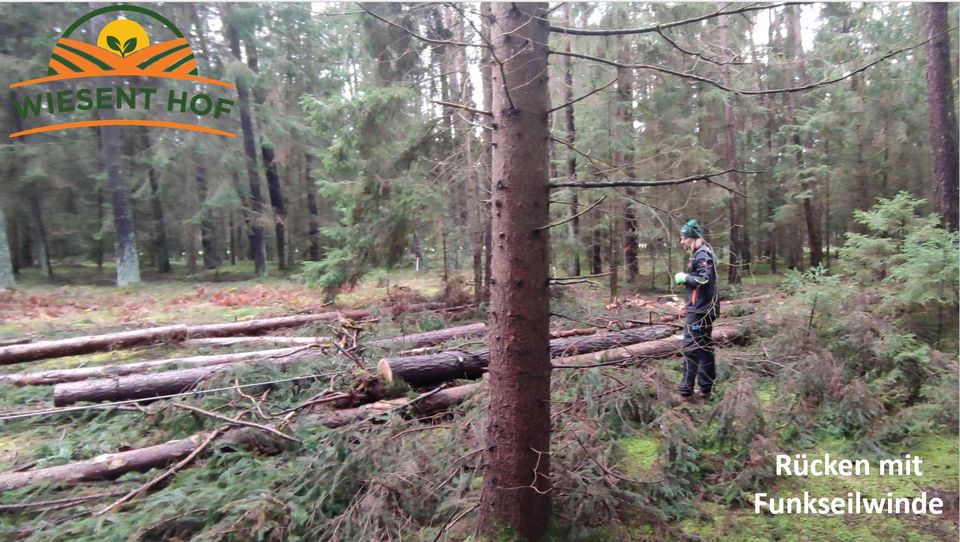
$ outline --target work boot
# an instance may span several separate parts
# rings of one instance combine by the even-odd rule
[[[700,401],[705,403],[710,401],[711,399],[711,391],[702,391],[698,392],[697,396]]]

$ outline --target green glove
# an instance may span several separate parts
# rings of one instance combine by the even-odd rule
[[[687,275],[686,274],[682,272],[677,272],[679,273],[676,273],[674,278],[677,285],[683,285],[686,283],[686,279]]]

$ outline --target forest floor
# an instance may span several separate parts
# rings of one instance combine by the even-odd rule
[[[379,424],[345,445],[332,432],[297,428],[303,446],[271,457],[240,451],[217,455],[179,473],[172,483],[127,505],[126,511],[96,518],[90,514],[115,499],[117,489],[129,490],[151,479],[157,472],[127,474],[115,482],[89,482],[65,488],[42,485],[0,494],[0,538],[38,540],[296,540],[297,525],[325,525],[318,517],[328,514],[334,535],[352,522],[363,526],[350,531],[369,537],[367,516],[388,505],[390,495],[373,494],[367,483],[352,482],[357,495],[340,495],[322,511],[305,512],[299,499],[333,499],[335,487],[327,497],[292,491],[289,502],[277,502],[300,477],[315,480],[332,473],[325,450],[367,442],[393,446],[401,460],[407,452],[417,457],[416,477],[442,477],[479,432],[474,426],[469,437],[456,434],[456,416],[442,419],[433,431],[418,431],[409,439],[410,422]],[[711,486],[729,484],[738,446],[700,440],[693,460],[700,472],[684,493],[693,496],[680,513],[663,505],[677,519],[649,521],[647,512],[632,514],[616,529],[581,518],[582,529],[554,528],[555,540],[622,540],[626,531],[633,540],[782,541],[920,542],[956,539],[960,470],[957,434],[935,429],[912,439],[908,451],[925,459],[923,477],[764,478],[761,487],[772,496],[822,495],[844,497],[848,491],[913,496],[924,490],[948,503],[943,516],[812,516],[756,514],[744,498],[726,498]],[[0,340],[27,337],[35,340],[95,334],[156,325],[231,322],[265,317],[326,311],[321,294],[284,276],[252,281],[239,270],[226,270],[214,276],[154,278],[134,287],[116,288],[102,282],[91,268],[62,269],[56,284],[47,284],[27,270],[17,291],[0,293]],[[187,436],[212,425],[203,417],[152,404],[137,412],[100,410],[0,423],[0,472],[42,468]],[[595,413],[601,425],[611,418],[611,450],[625,476],[643,481],[661,478],[676,454],[662,424],[663,416],[683,415],[706,434],[724,417],[727,400],[704,405],[683,405],[661,397],[650,407],[627,402],[627,408],[653,410],[631,423],[609,414],[624,407],[615,401]],[[761,375],[750,377],[759,403],[772,422],[760,434],[785,452],[855,458],[858,444],[851,436],[823,430],[798,439],[789,424],[774,423],[778,399],[777,382]],[[436,296],[442,285],[439,275],[402,272],[379,275],[338,296],[336,307],[385,309],[401,295]],[[123,363],[152,359],[257,349],[246,347],[160,345],[0,367],[0,373]],[[656,381],[663,388],[679,380],[680,361],[668,358],[646,368],[592,369],[554,383],[559,397],[590,396],[611,382]],[[630,317],[631,306],[611,304],[604,284],[567,286],[553,310],[572,316],[568,325]],[[362,341],[482,320],[482,313],[475,311],[450,324],[434,314],[413,314],[368,324]],[[0,386],[0,414],[50,407],[52,388]],[[242,369],[220,383],[306,375],[343,366],[345,360],[326,359],[283,373],[269,369]],[[720,380],[738,380],[743,364],[758,355],[760,345],[722,347],[717,354]],[[327,382],[308,382],[274,389],[267,406],[279,410],[313,397]],[[75,506],[12,512],[3,506],[109,491],[113,494]],[[476,498],[479,474],[463,468],[457,479],[456,506],[442,516],[447,520]],[[422,520],[430,526],[407,527],[413,540],[468,539],[466,530]],[[773,291],[781,276],[758,274],[747,277],[737,295],[743,297]],[[207,396],[187,399],[210,410],[236,407],[234,401]],[[286,335],[329,335],[329,326],[317,324],[282,332]],[[621,299],[655,299],[664,292],[621,293]],[[476,420],[478,405],[470,402],[462,417]],[[448,457],[423,458],[430,450],[443,450]],[[389,487],[392,474],[380,472],[382,483]],[[204,498],[217,504],[199,513]],[[564,511],[577,509],[561,502]],[[553,468],[564,468],[562,457]]]

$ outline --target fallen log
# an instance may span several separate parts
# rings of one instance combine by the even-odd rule
[[[404,357],[394,357],[382,358],[378,363],[378,373],[386,382],[397,378],[415,386],[429,385],[457,379],[473,379],[483,375],[489,362],[489,348],[473,351],[446,351],[434,354]],[[675,332],[675,328],[668,326],[645,326],[647,327],[612,332],[596,333],[588,336],[561,338],[550,341],[551,357],[563,357],[568,355],[606,350],[617,346],[658,339]]]
[[[486,334],[487,328],[486,323],[476,323],[459,326],[432,331],[372,341],[369,346],[384,348],[393,348],[397,347],[408,348],[419,348],[439,344],[450,340],[482,336]]]
[[[224,363],[210,366],[145,374],[137,374],[72,382],[59,383],[54,386],[53,400],[55,406],[64,406],[83,401],[96,402],[138,399],[147,399],[180,393],[190,390],[202,382],[219,374],[234,370],[237,363]],[[305,355],[290,355],[283,357],[266,358],[262,360],[278,367],[301,361]]]
[[[323,313],[269,318],[219,324],[207,324],[190,326],[180,325],[141,329],[108,334],[43,341],[5,346],[0,346],[0,366],[9,364],[139,346],[161,342],[178,342],[189,339],[243,335],[255,335],[277,329],[302,326],[319,321],[336,320],[341,318],[356,319],[370,318],[372,314],[367,310],[343,310]],[[442,303],[430,302],[394,308],[393,314],[431,310],[444,307]]]
[[[114,479],[128,472],[142,472],[169,464],[185,457],[195,450],[207,437],[209,433],[200,433],[185,439],[175,440],[153,446],[114,453],[103,454],[92,459],[47,468],[18,472],[0,473],[0,493],[42,482],[47,482],[61,485],[92,480],[105,480]],[[246,447],[260,442],[262,438],[261,431],[249,428],[237,428],[227,432],[219,438],[218,445]]]
[[[145,373],[158,369],[212,366],[275,358],[310,354],[314,353],[313,345],[324,346],[316,343],[311,343],[306,346],[292,347],[248,352],[163,359],[122,364],[16,373],[0,375],[0,384],[12,384],[17,386],[38,385],[49,385],[93,379],[115,377]]]
[[[70,338],[4,346],[0,347],[0,365],[4,365],[50,358],[84,354],[100,351],[167,342],[176,342],[184,340],[188,333],[188,326],[182,325],[169,326],[141,329],[101,335]]]
[[[315,314],[299,315],[262,319],[258,319],[220,324],[208,324],[189,326],[188,331],[188,338],[192,339],[197,338],[234,336],[239,335],[255,335],[277,329],[297,327],[320,321],[336,320],[342,318],[355,320],[371,317],[371,312],[367,310],[344,310]]]
[[[609,363],[628,360],[632,358],[649,358],[678,357],[682,355],[682,333],[667,338],[623,346],[589,353],[563,357],[555,360],[553,366],[555,368],[573,368],[585,365]],[[719,345],[743,337],[737,326],[731,325],[721,325],[713,329],[713,338]]]
[[[419,398],[402,398],[383,400],[353,408],[330,411],[317,415],[315,419],[327,427],[335,428],[378,416],[382,414],[409,407],[413,409],[416,415],[426,416],[446,409],[465,400],[479,389],[482,383],[474,383],[444,389],[432,394],[425,394]]]
[[[475,323],[466,325],[378,340],[370,342],[369,346],[384,348],[402,347],[407,348],[417,348],[435,345],[452,339],[480,336],[486,333],[486,323]],[[278,336],[256,337],[226,337],[191,339],[186,342],[187,345],[206,345],[229,346],[240,344],[261,345],[310,345],[334,340],[326,337],[294,337]]]
[[[336,340],[330,337],[305,337],[283,336],[241,336],[239,337],[214,337],[193,339],[189,339],[183,344],[186,346],[208,346],[261,345],[277,346],[288,345],[309,345],[321,343],[329,343]]]
[[[0,473],[0,493],[43,482],[61,485],[85,481],[114,479],[128,472],[142,472],[168,465],[184,458],[195,451],[209,437],[210,433],[199,433],[185,439],[174,440],[163,444],[121,452],[101,455],[89,460],[29,471]],[[397,409],[409,407],[418,415],[429,415],[464,401],[482,385],[478,383],[449,388],[414,399],[404,398],[381,401],[361,407],[310,415],[307,419],[333,428],[359,421]],[[247,448],[255,447],[267,453],[274,453],[282,449],[277,438],[264,430],[248,427],[230,429],[216,440],[216,447]]]

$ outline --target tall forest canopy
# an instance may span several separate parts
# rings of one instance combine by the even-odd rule
[[[291,271],[333,295],[371,271],[410,268],[463,272],[484,291],[489,219],[489,85],[499,66],[485,48],[479,4],[198,4],[144,5],[164,12],[194,45],[200,74],[237,83],[247,97],[246,112],[230,117],[234,139],[163,129],[124,129],[113,154],[95,129],[32,136],[4,143],[2,187],[6,239],[14,272],[33,267],[54,278],[60,267],[96,265],[105,279],[119,260],[121,285],[179,270],[192,275],[229,266],[232,272],[261,275]],[[928,86],[930,31],[923,5],[903,3],[755,5],[569,3],[550,8],[549,64],[551,220],[571,220],[553,229],[550,244],[551,276],[590,275],[618,269],[622,285],[664,288],[682,262],[673,242],[679,225],[695,216],[705,225],[707,238],[722,260],[722,274],[736,284],[744,273],[828,266],[848,232],[862,232],[852,214],[905,190],[923,201],[921,212],[935,211],[956,198],[956,170],[942,172],[930,156],[943,144],[933,136],[931,104],[954,115],[952,142],[955,158],[956,32],[948,32],[956,16],[951,5],[932,39],[943,41],[949,85]],[[42,74],[59,31],[88,10],[87,5],[2,5],[4,85]],[[685,184],[582,189],[569,183],[682,179],[705,175]],[[10,106],[2,114],[9,133],[20,129],[22,122]],[[115,204],[129,199],[127,220],[115,220]],[[954,176],[943,194],[937,176]],[[103,160],[118,154],[112,176]],[[718,9],[731,15],[706,17]],[[135,259],[141,275],[128,269]]]

